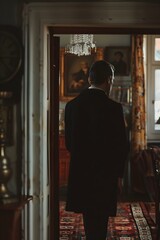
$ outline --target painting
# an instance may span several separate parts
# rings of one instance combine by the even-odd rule
[[[97,60],[102,60],[103,58],[103,48],[97,48],[96,53],[92,53],[91,55],[85,56],[79,56],[72,54],[65,53],[65,49],[61,47],[60,54],[60,101],[67,101],[73,98],[78,95],[81,91],[89,86],[88,81],[89,69],[93,62]]]
[[[114,66],[115,70],[115,76],[129,76],[130,74],[131,56],[131,51],[130,47],[120,47],[116,46],[118,47],[106,47],[104,50],[104,60],[108,61],[109,62]]]

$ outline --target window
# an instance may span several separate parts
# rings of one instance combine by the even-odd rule
[[[157,141],[160,137],[160,35],[151,35],[147,36],[147,58],[146,65],[147,71],[146,69],[147,79],[147,129],[147,136],[148,142],[150,142]]]
[[[156,130],[160,130],[160,69],[155,69],[155,90],[154,94],[155,96],[154,111],[154,122],[155,124],[154,129]]]
[[[160,61],[160,37],[156,38],[155,39],[154,52],[154,60],[156,61]]]

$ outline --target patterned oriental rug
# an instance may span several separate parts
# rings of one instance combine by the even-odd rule
[[[138,239],[143,240],[156,240],[155,217],[155,210],[154,203],[134,202],[119,202],[118,204],[117,217],[110,217],[108,225],[108,233],[107,240],[134,240]],[[83,225],[83,220],[81,214],[77,214],[70,212],[65,212],[65,203],[60,201],[60,240],[85,240],[85,235]]]

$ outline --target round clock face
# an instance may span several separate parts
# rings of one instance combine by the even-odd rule
[[[7,82],[13,79],[19,70],[21,66],[22,60],[22,50],[21,45],[17,38],[11,33],[7,32],[3,31],[5,32],[0,32],[0,84],[3,83]]]

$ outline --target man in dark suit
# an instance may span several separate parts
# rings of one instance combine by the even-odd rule
[[[122,180],[124,171],[125,161],[127,157],[127,140],[122,105],[114,101],[109,98],[114,76],[114,70],[112,65],[102,60],[94,63],[90,69],[89,78],[90,87],[82,92],[77,97],[66,104],[65,113],[65,136],[66,146],[71,155],[67,194],[66,210],[84,214],[83,215],[84,225],[86,236],[86,240],[105,240],[107,233],[107,225],[109,216],[116,216],[118,186],[121,192],[122,184]]]

